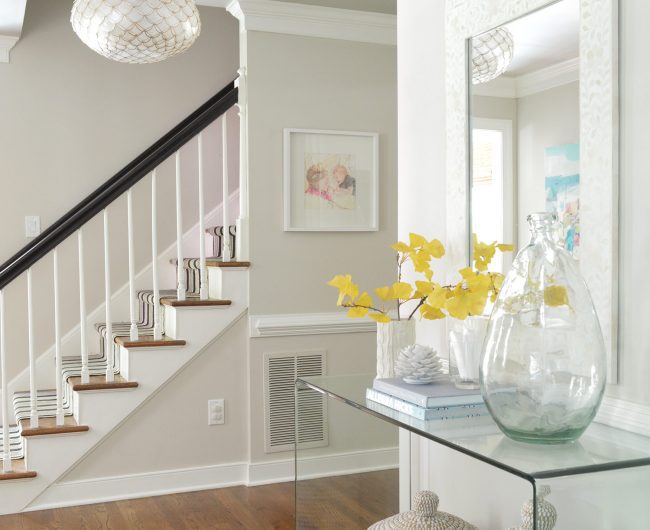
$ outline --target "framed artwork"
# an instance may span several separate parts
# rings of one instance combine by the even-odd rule
[[[284,231],[376,231],[378,227],[378,133],[296,129],[284,129]]]

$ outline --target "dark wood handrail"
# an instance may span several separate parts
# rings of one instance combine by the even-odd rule
[[[0,266],[0,290],[38,261],[107,206],[139,181],[217,118],[223,114],[237,102],[238,90],[233,81],[225,87],[111,178],[104,183],[27,245]]]

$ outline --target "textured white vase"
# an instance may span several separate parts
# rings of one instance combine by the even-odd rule
[[[415,343],[415,320],[402,320],[400,321],[392,321],[388,323],[377,323],[377,378],[390,378],[395,377],[395,364],[399,351],[403,348]]]

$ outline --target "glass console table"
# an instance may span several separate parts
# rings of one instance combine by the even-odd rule
[[[577,442],[559,445],[537,445],[517,443],[506,438],[489,416],[448,420],[422,421],[366,399],[366,389],[372,387],[373,375],[301,377],[296,382],[296,397],[303,391],[314,396],[321,395],[327,406],[331,446],[364,438],[369,444],[381,438],[385,445],[397,446],[399,429],[427,440],[526,481],[531,487],[527,498],[535,498],[540,485],[551,484],[554,479],[583,478],[578,486],[562,486],[548,499],[559,511],[556,529],[621,530],[650,529],[650,438],[596,423],[592,424]],[[368,455],[383,454],[377,447],[365,452],[358,446],[341,453],[334,446],[335,460],[326,469],[316,470],[313,464],[324,454],[324,448],[314,449],[307,444],[299,444],[296,450],[296,528],[365,528],[372,522],[398,512],[399,486],[397,472],[386,470],[367,475],[354,470],[381,469],[383,465],[368,460]],[[300,401],[297,397],[296,439],[301,441],[300,426],[306,423],[301,416]],[[571,488],[580,488],[582,493],[577,500],[569,500]],[[441,498],[440,510],[445,510],[444,492],[437,491]],[[512,513],[518,514],[522,504],[518,498]],[[515,517],[508,525],[517,528],[522,522]],[[349,467],[337,467],[346,457]],[[536,514],[534,528],[541,528]],[[308,479],[329,475],[336,478]],[[485,529],[466,515],[469,522]],[[337,510],[346,512],[342,519]],[[590,493],[585,488],[596,488]]]

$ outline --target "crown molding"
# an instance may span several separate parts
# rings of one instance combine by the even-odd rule
[[[232,0],[226,9],[239,20],[245,31],[259,31],[343,40],[389,45],[397,45],[397,31],[396,16],[387,14],[300,4],[267,0]]]
[[[579,58],[577,57],[548,67],[516,77],[501,76],[488,83],[473,86],[474,95],[509,98],[519,98],[531,95],[570,83],[579,81]]]
[[[10,63],[10,52],[11,50],[19,40],[19,36],[12,36],[0,35],[0,63]]]

